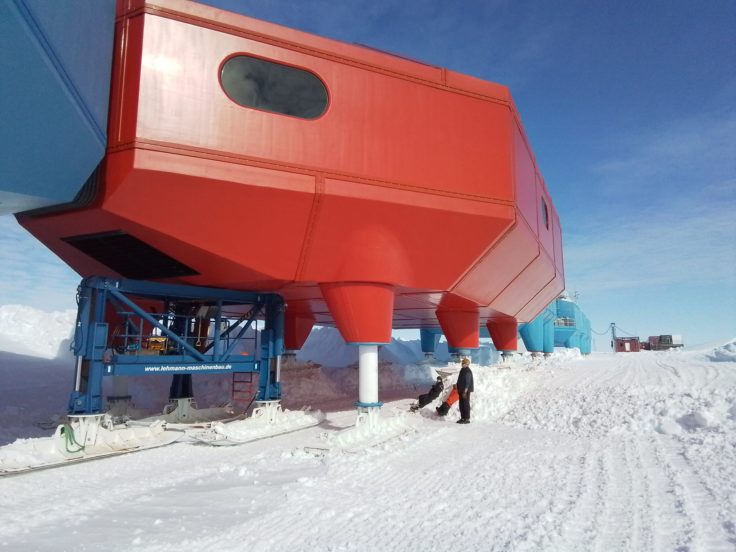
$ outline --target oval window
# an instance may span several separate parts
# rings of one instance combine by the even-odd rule
[[[242,106],[307,119],[319,118],[326,110],[328,102],[327,90],[323,82],[313,73],[293,67],[244,55],[238,55],[227,60],[221,69],[221,81],[223,89],[232,100]]]

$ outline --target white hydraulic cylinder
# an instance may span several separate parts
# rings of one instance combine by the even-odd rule
[[[378,345],[359,345],[359,402],[365,404],[373,404],[378,402]]]
[[[74,388],[78,393],[81,389],[81,385],[82,363],[82,355],[77,356],[76,364],[75,381],[75,386]]]

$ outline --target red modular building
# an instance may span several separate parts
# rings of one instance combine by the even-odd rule
[[[80,274],[174,282],[242,290],[279,292],[286,299],[286,347],[299,349],[314,323],[336,325],[348,343],[386,343],[393,328],[440,327],[454,348],[477,348],[480,325],[487,324],[498,349],[516,349],[516,323],[530,321],[565,288],[560,222],[507,87],[362,47],[341,43],[195,3],[178,0],[120,0],[117,9],[115,52],[106,157],[73,204],[19,215],[19,222]]]
[[[639,338],[637,337],[623,337],[621,338],[616,338],[614,345],[614,352],[640,352],[641,348]]]

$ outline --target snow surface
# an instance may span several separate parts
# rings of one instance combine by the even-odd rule
[[[736,340],[708,350],[581,355],[576,351],[559,350],[549,359],[518,358],[512,365],[487,365],[497,360],[488,348],[473,363],[477,391],[472,395],[472,424],[457,426],[457,405],[444,420],[432,416],[436,402],[414,415],[406,414],[410,402],[430,387],[436,371],[424,363],[417,342],[397,342],[382,348],[379,372],[383,417],[405,416],[415,430],[380,445],[348,452],[309,453],[304,448],[320,446],[326,434],[337,433],[354,423],[358,376],[353,353],[330,328],[314,332],[302,352],[282,373],[286,408],[310,405],[326,414],[320,425],[285,435],[233,447],[215,447],[186,443],[19,476],[0,478],[0,550],[27,551],[141,550],[153,552],[193,550],[321,551],[326,550],[409,550],[736,551]],[[4,353],[0,354],[0,443],[48,433],[31,424],[64,411],[74,365],[68,357],[51,360]],[[169,378],[153,376],[130,383],[138,407],[156,409],[165,401]],[[227,399],[229,381],[211,376],[195,379],[195,392],[202,407]],[[36,342],[15,341],[32,350]]]

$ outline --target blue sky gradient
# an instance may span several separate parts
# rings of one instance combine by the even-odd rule
[[[563,228],[567,291],[579,293],[578,303],[599,332],[613,321],[634,335],[682,334],[688,345],[736,337],[736,30],[736,1],[720,0],[706,2],[650,0],[646,2],[421,1],[351,0],[205,0],[207,4],[347,42],[360,43],[510,86],[541,170],[560,215]],[[19,303],[47,309],[72,308],[77,277],[18,227],[11,217],[0,217],[0,304]],[[606,350],[607,338],[597,338],[597,350]]]

